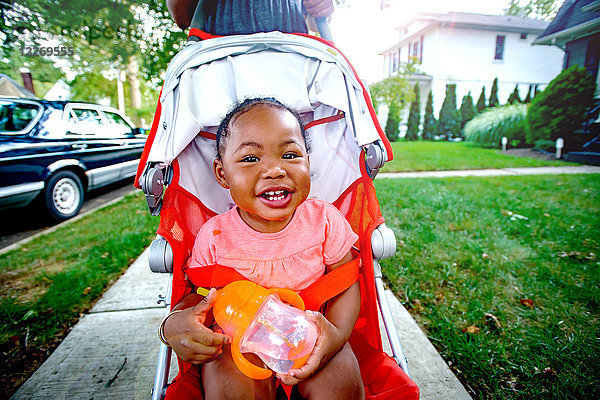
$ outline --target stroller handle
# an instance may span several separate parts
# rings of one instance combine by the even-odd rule
[[[202,6],[205,0],[198,0],[194,14],[193,14],[190,26],[190,29],[196,28],[202,30],[204,29],[205,14]],[[319,33],[321,37],[328,41],[333,42],[333,40],[326,17],[316,17],[315,20]],[[191,41],[200,41],[200,38],[192,35],[190,38]]]

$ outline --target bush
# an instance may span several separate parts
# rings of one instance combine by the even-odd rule
[[[407,129],[405,137],[405,140],[419,140],[419,128],[421,116],[420,115],[420,91],[419,84],[415,82],[414,89],[414,99],[410,106],[410,110],[407,125]]]
[[[527,117],[527,130],[526,139],[528,144],[533,144],[538,140],[555,140],[561,136],[567,143],[572,137],[576,130],[580,128],[585,118],[585,111],[593,105],[593,97],[595,89],[594,81],[584,68],[575,65],[560,73],[545,90],[535,96],[531,104]]]
[[[399,111],[400,111],[398,106],[396,103],[392,103],[389,107],[388,117],[385,128],[385,133],[388,139],[393,142],[398,140],[399,136],[399,122],[400,124]]]
[[[461,117],[460,112],[457,108],[456,93],[456,84],[446,84],[446,96],[444,99],[439,115],[438,124],[438,128],[440,132],[449,139],[454,137],[458,137],[460,134]]]
[[[552,141],[548,140],[537,140],[535,143],[534,148],[538,150],[543,150],[549,152],[554,153],[556,149],[556,143]]]
[[[433,106],[432,93],[430,90],[427,100],[425,110],[425,114],[423,123],[423,127],[422,138],[426,140],[433,140],[435,134],[437,129],[437,122],[434,115],[433,110]]]
[[[527,110],[527,105],[523,104],[515,104],[489,109],[478,115],[466,124],[464,130],[466,140],[472,142],[479,144],[483,147],[501,148],[501,137],[507,137],[510,143],[520,143],[524,142]]]
[[[488,107],[491,107],[489,108],[500,106],[499,100],[498,97],[498,78],[495,78],[491,89],[490,97],[488,103]]]

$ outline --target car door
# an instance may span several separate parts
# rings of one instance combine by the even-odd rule
[[[98,106],[85,104],[71,104],[69,108],[75,124],[74,134],[81,138],[81,159],[87,168],[87,173],[89,189],[99,187],[134,175],[137,167],[137,163],[143,148],[143,141],[134,137],[132,126],[112,122]]]

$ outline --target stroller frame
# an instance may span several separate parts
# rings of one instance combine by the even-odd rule
[[[386,296],[382,273],[378,260],[394,256],[396,248],[396,241],[393,231],[382,223],[373,232],[371,236],[371,249],[373,256],[373,264],[377,302],[386,332],[395,361],[410,378],[410,373]],[[169,184],[173,176],[172,165],[154,161],[147,162],[148,153],[140,163],[137,182],[146,195],[149,208],[153,215],[159,215],[162,207],[162,197],[164,186]],[[159,273],[173,273],[173,250],[166,239],[158,235],[151,245],[149,253],[149,264],[152,271]],[[388,158],[388,149],[383,141],[380,139],[362,146],[364,157],[364,168],[372,180]],[[157,400],[164,398],[167,386],[172,349],[161,343],[158,357],[152,399]],[[159,295],[159,303],[164,303],[168,314],[171,307],[171,279],[164,297]],[[152,127],[155,132],[159,122],[157,115]],[[353,123],[352,107],[348,116]],[[362,89],[367,93],[365,89],[361,82]]]

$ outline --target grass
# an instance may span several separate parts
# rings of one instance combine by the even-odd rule
[[[600,397],[600,264],[600,213],[597,208],[600,197],[600,180],[597,175],[540,176],[396,180],[380,179],[375,181],[383,213],[401,243],[396,256],[383,262],[384,272],[392,288],[463,382],[480,399],[575,399]]]
[[[520,157],[504,154],[499,150],[481,148],[472,143],[458,142],[443,142],[421,141],[402,141],[392,143],[394,158],[391,162],[386,163],[381,172],[425,171],[442,170],[451,170],[518,167],[561,166],[577,164],[561,161],[551,161]]]
[[[141,253],[154,238],[158,219],[152,218],[146,210],[143,194],[135,193],[114,204],[58,229],[52,233],[36,238],[19,249],[0,255],[0,321],[0,341],[1,355],[0,384],[10,392],[17,388],[39,365],[64,336],[68,330],[105,290]]]

